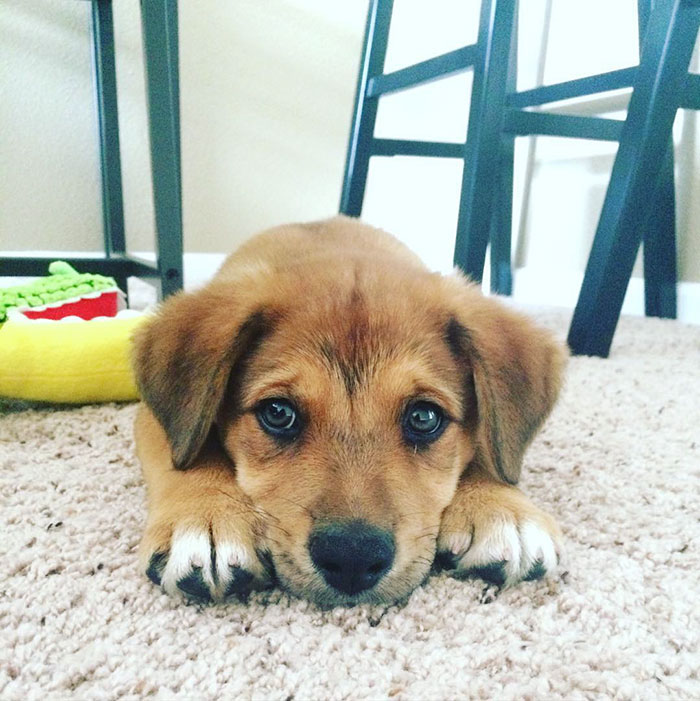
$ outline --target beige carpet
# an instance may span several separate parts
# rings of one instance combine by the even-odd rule
[[[527,583],[493,597],[478,581],[460,582],[443,575],[431,579],[403,608],[320,611],[277,592],[256,596],[248,603],[203,608],[175,601],[160,593],[136,568],[135,552],[143,520],[144,489],[132,453],[130,426],[135,407],[114,405],[66,410],[5,410],[0,422],[1,565],[0,570],[0,699],[106,698],[289,699],[422,699],[482,698],[505,699],[700,699],[700,328],[655,320],[623,319],[609,360],[574,358],[563,398],[545,430],[528,453],[523,488],[559,518],[569,545],[564,574],[550,581]],[[567,316],[539,312],[539,319],[563,332]]]

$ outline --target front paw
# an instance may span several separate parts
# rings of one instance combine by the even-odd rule
[[[177,594],[201,601],[221,601],[233,595],[243,599],[252,589],[259,589],[269,585],[270,575],[260,558],[256,549],[262,527],[252,509],[243,515],[200,500],[191,500],[190,513],[174,512],[159,515],[149,522],[141,544],[141,562],[147,576],[169,594]]]
[[[562,551],[562,537],[559,527],[550,516],[533,505],[516,489],[504,485],[492,484],[482,488],[477,499],[473,490],[463,497],[458,494],[443,514],[437,545],[437,560],[445,569],[454,569],[454,575],[460,578],[480,578],[499,587],[539,579],[552,572],[558,564]]]

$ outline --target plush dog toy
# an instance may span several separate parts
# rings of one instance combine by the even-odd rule
[[[121,294],[113,279],[97,275],[79,274],[66,263],[58,261],[50,265],[51,275],[28,285],[13,287],[0,292],[0,320],[7,319],[0,327],[0,396],[16,399],[66,403],[80,403],[133,400],[138,398],[129,357],[132,331],[145,319],[143,314],[129,310],[117,311]]]

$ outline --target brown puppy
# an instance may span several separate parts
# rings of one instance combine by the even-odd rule
[[[324,605],[402,599],[426,578],[437,554],[444,553],[459,574],[478,576],[504,585],[541,576],[556,565],[561,540],[558,525],[515,488],[524,451],[552,407],[558,392],[567,353],[551,336],[493,300],[458,275],[447,277],[430,273],[412,253],[390,235],[343,216],[316,223],[281,227],[255,236],[226,261],[213,281],[200,291],[171,297],[136,337],[135,366],[144,402],[136,422],[137,449],[148,487],[149,515],[142,546],[143,568],[164,590],[217,600],[264,584],[273,574],[286,590]]]

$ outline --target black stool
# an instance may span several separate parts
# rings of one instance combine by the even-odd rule
[[[547,135],[617,141],[621,142],[570,331],[569,344],[574,353],[607,356],[642,235],[644,239],[646,315],[676,317],[676,272],[675,217],[671,126],[678,107],[700,107],[700,78],[686,72],[700,21],[700,0],[638,0],[641,65],[520,92],[516,92],[517,0],[482,0],[477,43],[389,74],[383,72],[393,1],[371,0],[340,208],[341,213],[360,216],[370,157],[403,155],[460,158],[464,163],[454,262],[474,280],[482,280],[487,244],[491,244],[492,292],[511,294],[511,232],[514,137],[528,135]],[[373,138],[379,96],[471,69],[474,73],[469,122],[466,143],[443,143]],[[531,108],[570,98],[590,95],[626,87],[634,87],[626,121],[548,113]]]
[[[105,257],[66,259],[81,271],[113,276],[122,290],[127,291],[127,278],[133,276],[154,280],[163,298],[183,287],[180,145],[177,0],[141,0],[141,11],[147,90],[152,175],[156,231],[156,264],[142,260],[126,253],[120,155],[112,4],[112,0],[91,0],[96,94],[98,107]],[[45,276],[51,259],[32,257],[8,257],[0,259],[0,274],[12,276]]]

